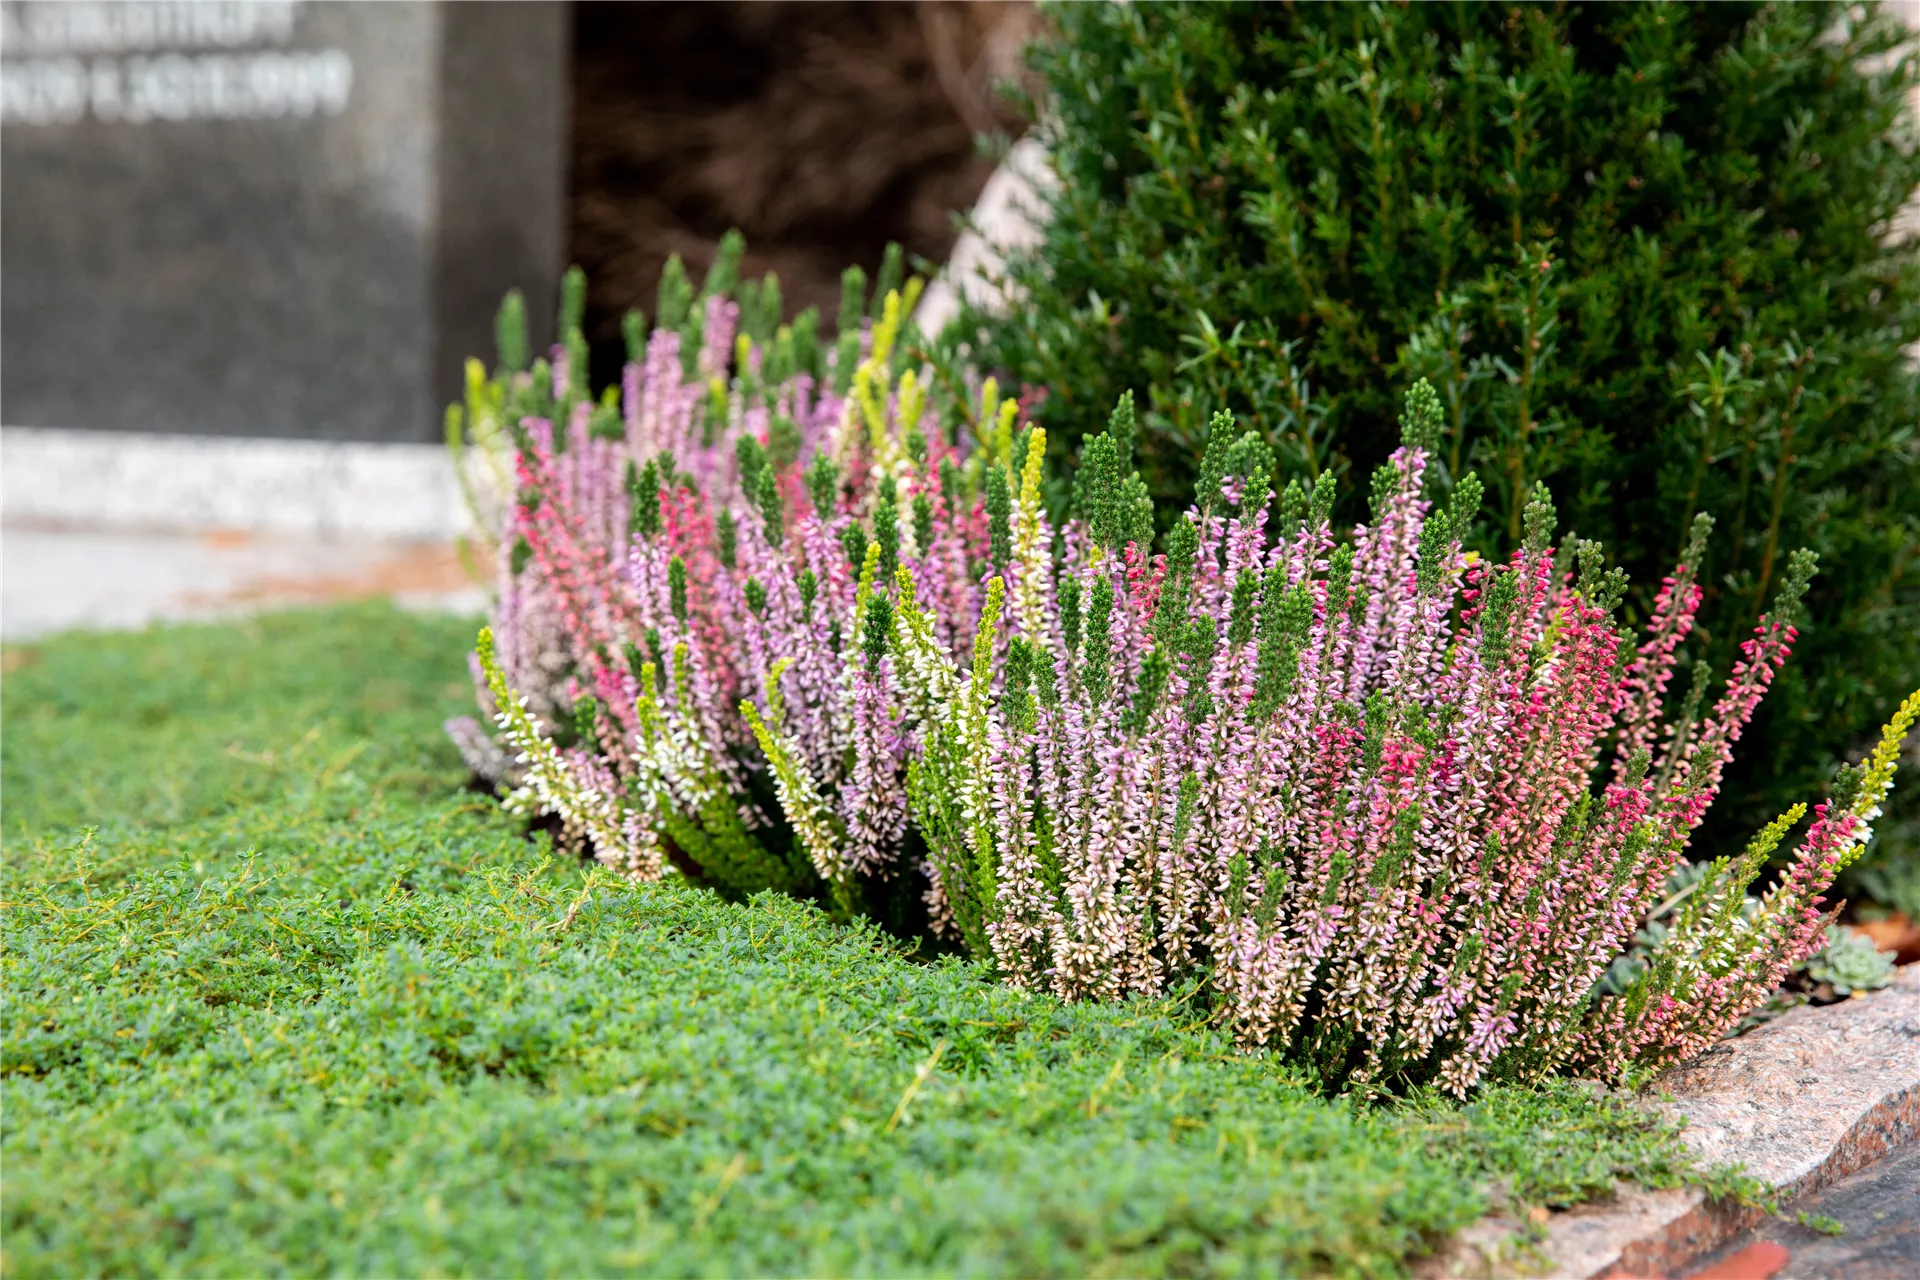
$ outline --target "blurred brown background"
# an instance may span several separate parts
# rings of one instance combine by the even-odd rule
[[[570,255],[590,276],[588,334],[598,350],[618,346],[618,316],[630,305],[652,312],[659,273],[669,254],[678,252],[697,282],[724,231],[737,225],[748,238],[747,272],[777,271],[790,315],[811,304],[833,319],[842,269],[853,263],[874,270],[889,239],[934,262],[944,261],[955,240],[952,213],[969,209],[994,165],[976,147],[977,134],[1018,134],[1022,120],[994,86],[1019,76],[1021,47],[1037,30],[1032,6],[1007,0],[882,0],[868,4],[803,0],[792,3],[585,3],[575,6]]]

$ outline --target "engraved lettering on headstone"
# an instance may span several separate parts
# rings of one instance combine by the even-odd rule
[[[40,0],[12,0],[0,6],[0,119],[10,124],[53,125],[92,119],[109,123],[300,118],[341,115],[352,95],[353,61],[342,49],[285,49],[295,38],[301,0],[130,0],[63,3]]]

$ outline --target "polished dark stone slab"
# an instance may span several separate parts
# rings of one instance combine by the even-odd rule
[[[7,425],[359,440],[437,439],[440,406],[457,391],[461,358],[491,350],[491,314],[506,287],[525,289],[536,324],[550,315],[564,248],[568,5],[535,3],[394,3],[5,3],[5,121],[0,137],[0,417]]]

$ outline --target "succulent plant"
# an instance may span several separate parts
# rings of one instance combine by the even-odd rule
[[[1884,988],[1892,982],[1894,973],[1894,956],[1878,949],[1871,939],[1835,923],[1825,930],[1825,947],[1808,958],[1807,975],[1817,983],[1831,986],[1835,993],[1842,996]]]

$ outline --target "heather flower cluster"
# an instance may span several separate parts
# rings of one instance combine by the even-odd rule
[[[1865,843],[1920,696],[1904,704],[1875,755],[1841,779],[1771,889],[1748,893],[1803,811],[1784,814],[1741,857],[1712,863],[1662,902],[1743,729],[1788,652],[1814,557],[1802,551],[1713,703],[1701,663],[1676,711],[1667,706],[1702,593],[1695,576],[1712,522],[1703,516],[1637,643],[1613,619],[1626,583],[1591,542],[1553,541],[1555,514],[1544,488],[1526,506],[1522,546],[1498,564],[1462,550],[1481,492],[1470,475],[1436,508],[1424,489],[1441,406],[1424,382],[1408,394],[1403,445],[1373,479],[1369,522],[1336,536],[1331,478],[1273,491],[1274,459],[1262,439],[1216,418],[1193,504],[1155,555],[1152,509],[1134,466],[1131,398],[1084,450],[1071,519],[1056,529],[1042,500],[1046,438],[992,387],[935,397],[903,341],[914,285],[844,309],[838,343],[797,354],[791,329],[741,324],[741,304],[711,285],[633,345],[622,388],[597,402],[566,373],[584,360],[563,348],[545,370],[478,381],[467,412],[503,404],[513,498],[501,508],[499,606],[475,662],[501,746],[471,722],[450,726],[476,765],[510,769],[513,808],[556,816],[569,840],[640,877],[685,871],[734,896],[774,887],[937,936],[989,962],[1005,982],[1078,1000],[1193,990],[1254,1050],[1287,1054],[1362,1092],[1581,1072],[1616,1080],[1682,1059],[1719,1037],[1822,941],[1821,895]],[[1665,930],[1627,965],[1614,963],[1655,913]],[[945,426],[975,424],[964,451]]]
[[[797,360],[778,360],[788,330],[776,330],[771,349],[738,329],[738,304],[709,289],[699,354],[689,369],[676,328],[657,327],[627,367],[619,399],[597,403],[555,374],[553,416],[525,412],[515,425],[514,496],[502,533],[500,601],[475,663],[504,748],[469,720],[448,726],[476,768],[511,766],[513,808],[558,816],[565,835],[603,861],[652,878],[673,864],[736,896],[771,887],[911,924],[942,908],[909,834],[905,782],[912,737],[907,694],[883,659],[892,631],[896,569],[912,572],[936,642],[964,649],[973,636],[1007,487],[1001,470],[948,444],[916,368],[894,368],[918,282],[880,294],[870,321],[854,320],[822,362],[827,389]],[[985,437],[1010,452],[1016,407],[987,385],[979,409]]]
[[[742,281],[738,274],[745,241],[731,233],[697,292],[676,257],[663,273],[656,326],[635,310],[625,317],[626,362],[620,384],[594,400],[586,376],[588,350],[581,328],[587,282],[577,267],[563,281],[558,343],[547,358],[529,360],[526,310],[518,293],[508,294],[496,323],[499,365],[490,377],[477,359],[467,361],[465,402],[448,409],[447,435],[468,506],[494,566],[496,659],[534,712],[550,722],[570,716],[580,689],[565,596],[570,587],[536,564],[523,510],[529,494],[522,473],[529,464],[544,469],[552,497],[600,552],[623,559],[631,495],[646,461],[666,488],[689,485],[724,502],[742,498],[735,445],[751,434],[780,459],[790,461],[837,422],[854,367],[861,357],[864,278],[857,268],[848,273],[837,344],[822,342],[812,310],[781,326],[778,277]],[[515,771],[478,726],[469,722],[449,727],[477,773],[495,779]],[[898,253],[890,253],[887,270],[898,277]],[[545,462],[538,461],[535,435],[545,442]]]
[[[1468,476],[1441,510],[1422,495],[1440,405],[1424,383],[1408,397],[1405,444],[1374,479],[1371,521],[1340,541],[1329,526],[1330,483],[1270,498],[1265,446],[1217,419],[1195,505],[1175,527],[1164,556],[1147,557],[1131,529],[1129,404],[1087,449],[1081,514],[1050,561],[1043,528],[1014,530],[1021,553],[990,592],[969,667],[914,642],[931,620],[907,608],[901,646],[930,710],[909,788],[956,931],[1010,982],[1072,998],[1111,998],[1204,983],[1246,1047],[1288,1053],[1363,1091],[1431,1082],[1458,1095],[1485,1079],[1533,1079],[1564,1069],[1615,1079],[1686,1058],[1723,1033],[1821,941],[1821,895],[1865,841],[1920,695],[1903,705],[1878,752],[1819,808],[1784,877],[1756,902],[1746,893],[1801,810],[1769,826],[1741,859],[1713,863],[1645,966],[1614,995],[1596,985],[1652,908],[1716,791],[1734,743],[1788,652],[1813,556],[1800,552],[1712,709],[1664,716],[1666,692],[1701,594],[1693,573],[1711,521],[1701,521],[1637,648],[1612,619],[1625,585],[1590,542],[1551,543],[1555,515],[1543,488],[1526,508],[1524,545],[1500,565],[1461,552],[1480,489]],[[1611,753],[1611,779],[1595,793],[1588,780]]]

